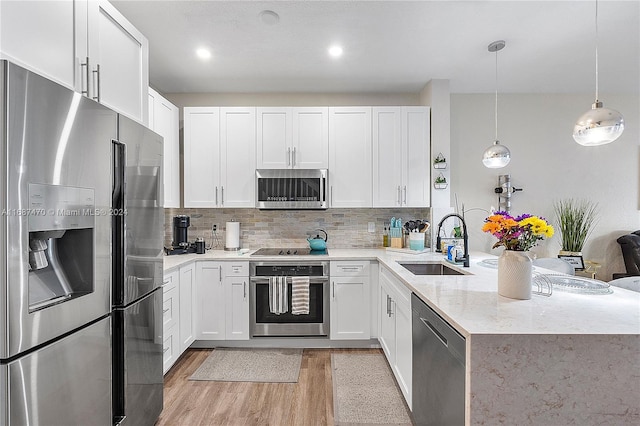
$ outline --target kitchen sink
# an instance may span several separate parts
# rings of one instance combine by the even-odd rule
[[[415,275],[464,275],[463,273],[458,271],[443,264],[439,263],[428,263],[406,262],[397,262],[402,266],[409,271]]]

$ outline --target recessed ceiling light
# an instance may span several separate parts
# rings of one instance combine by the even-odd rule
[[[207,60],[211,58],[211,53],[208,49],[204,48],[199,48],[196,50],[196,54],[200,59],[205,60]]]
[[[276,12],[269,10],[264,10],[259,13],[259,17],[262,22],[266,25],[270,25],[269,26],[277,24],[279,21],[279,16]]]
[[[331,46],[328,51],[330,56],[334,57],[335,58],[340,57],[343,53],[343,48],[339,46],[335,45],[333,46]]]

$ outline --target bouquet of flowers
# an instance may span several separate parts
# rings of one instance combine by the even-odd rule
[[[498,239],[493,248],[504,246],[506,250],[523,251],[527,251],[536,245],[539,240],[553,236],[554,230],[552,226],[543,218],[527,214],[523,214],[515,218],[511,216],[506,212],[499,211],[486,218],[482,228],[483,232],[489,232]]]

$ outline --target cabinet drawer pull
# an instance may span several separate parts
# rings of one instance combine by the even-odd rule
[[[171,348],[169,347],[163,349],[163,353],[165,353]]]
[[[169,284],[171,281],[172,280],[166,280],[168,281],[163,281],[163,285]]]
[[[354,266],[350,267],[346,266],[341,266],[340,269],[344,271],[357,271],[361,269],[363,269],[359,266]]]
[[[163,310],[163,314],[168,312],[169,310],[170,312],[170,308],[165,309]]]

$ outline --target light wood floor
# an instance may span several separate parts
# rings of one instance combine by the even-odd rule
[[[304,349],[299,378],[297,383],[261,383],[239,382],[188,381],[189,377],[209,355],[212,349],[190,349],[182,356],[165,377],[164,394],[164,408],[156,426],[209,425],[266,425],[281,426],[334,425],[331,365],[331,353],[382,353],[381,349]]]

